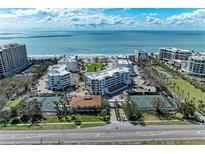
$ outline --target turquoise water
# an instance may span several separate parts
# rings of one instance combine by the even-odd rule
[[[201,52],[205,52],[205,31],[147,31],[56,31],[22,32],[16,33],[0,32],[0,44],[15,42],[22,43],[26,43],[28,55],[51,55],[74,54],[125,54],[132,53],[136,49],[144,49],[150,52],[156,52],[161,47],[176,47],[180,48],[193,50]]]

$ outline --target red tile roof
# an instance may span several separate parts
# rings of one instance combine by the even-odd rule
[[[100,95],[91,95],[89,96],[78,96],[71,99],[73,100],[71,100],[69,105],[71,108],[80,107],[96,107],[94,106],[99,107],[101,106],[102,99]]]

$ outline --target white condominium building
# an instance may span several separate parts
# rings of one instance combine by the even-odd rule
[[[67,66],[65,65],[54,65],[48,68],[48,76],[46,81],[46,85],[47,89],[56,90],[64,90],[64,89],[69,87],[74,86],[74,82],[72,78],[72,74],[67,70]]]
[[[148,53],[143,50],[135,50],[135,53],[137,60],[147,60],[148,58]]]
[[[186,70],[187,73],[191,75],[200,76],[205,76],[205,55],[195,55],[190,57],[189,56],[188,64]]]
[[[28,62],[27,55],[26,46],[23,44],[18,44],[14,43],[16,44],[11,44],[1,45],[0,48],[0,78],[6,77],[7,76],[12,75],[23,70],[24,69],[28,66]]]
[[[174,59],[179,60],[188,60],[188,59],[192,54],[193,53],[189,50],[185,50],[176,48],[160,48],[159,51],[159,58],[167,61]]]
[[[74,72],[79,72],[80,68],[79,70],[79,65],[77,61],[75,56],[69,56],[67,57],[63,57],[60,61],[59,59],[58,64],[65,65],[67,65],[69,71]]]
[[[131,61],[127,59],[117,59],[116,61],[116,65],[117,69],[119,67],[125,67],[129,69],[131,73],[132,76],[134,73],[134,71],[133,66]]]
[[[126,88],[131,84],[130,71],[128,68],[123,67],[119,67],[111,70],[105,70],[98,73],[88,74],[85,75],[85,84],[86,88],[89,92],[93,94],[100,95],[112,94],[117,92]]]

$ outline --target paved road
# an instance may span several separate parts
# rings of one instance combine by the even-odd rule
[[[62,142],[65,144],[74,143],[86,143],[91,142],[95,143],[100,142],[127,141],[134,141],[157,140],[173,140],[196,139],[205,139],[205,125],[197,125],[175,126],[145,126],[147,127],[139,126],[135,126],[125,123],[127,124],[119,123],[115,123],[117,124],[112,124],[100,127],[90,128],[75,129],[63,130],[43,130],[21,131],[0,131],[0,144],[51,144]]]

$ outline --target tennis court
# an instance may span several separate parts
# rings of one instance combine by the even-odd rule
[[[165,71],[159,71],[159,74],[163,77],[167,79],[172,78],[172,75],[169,73]]]
[[[163,109],[166,110],[170,111],[172,110],[176,110],[177,107],[175,103],[173,102],[169,102],[168,99],[161,95],[130,95],[130,98],[132,102],[137,104],[141,110],[155,110],[155,108],[153,104],[154,99],[158,99],[158,98],[162,100],[163,102],[164,100],[164,105]]]
[[[55,105],[56,107],[55,102],[59,102],[62,98],[61,96],[56,96],[54,97],[32,97],[28,99],[28,101],[36,99],[39,103],[42,103],[42,112],[56,112]]]

